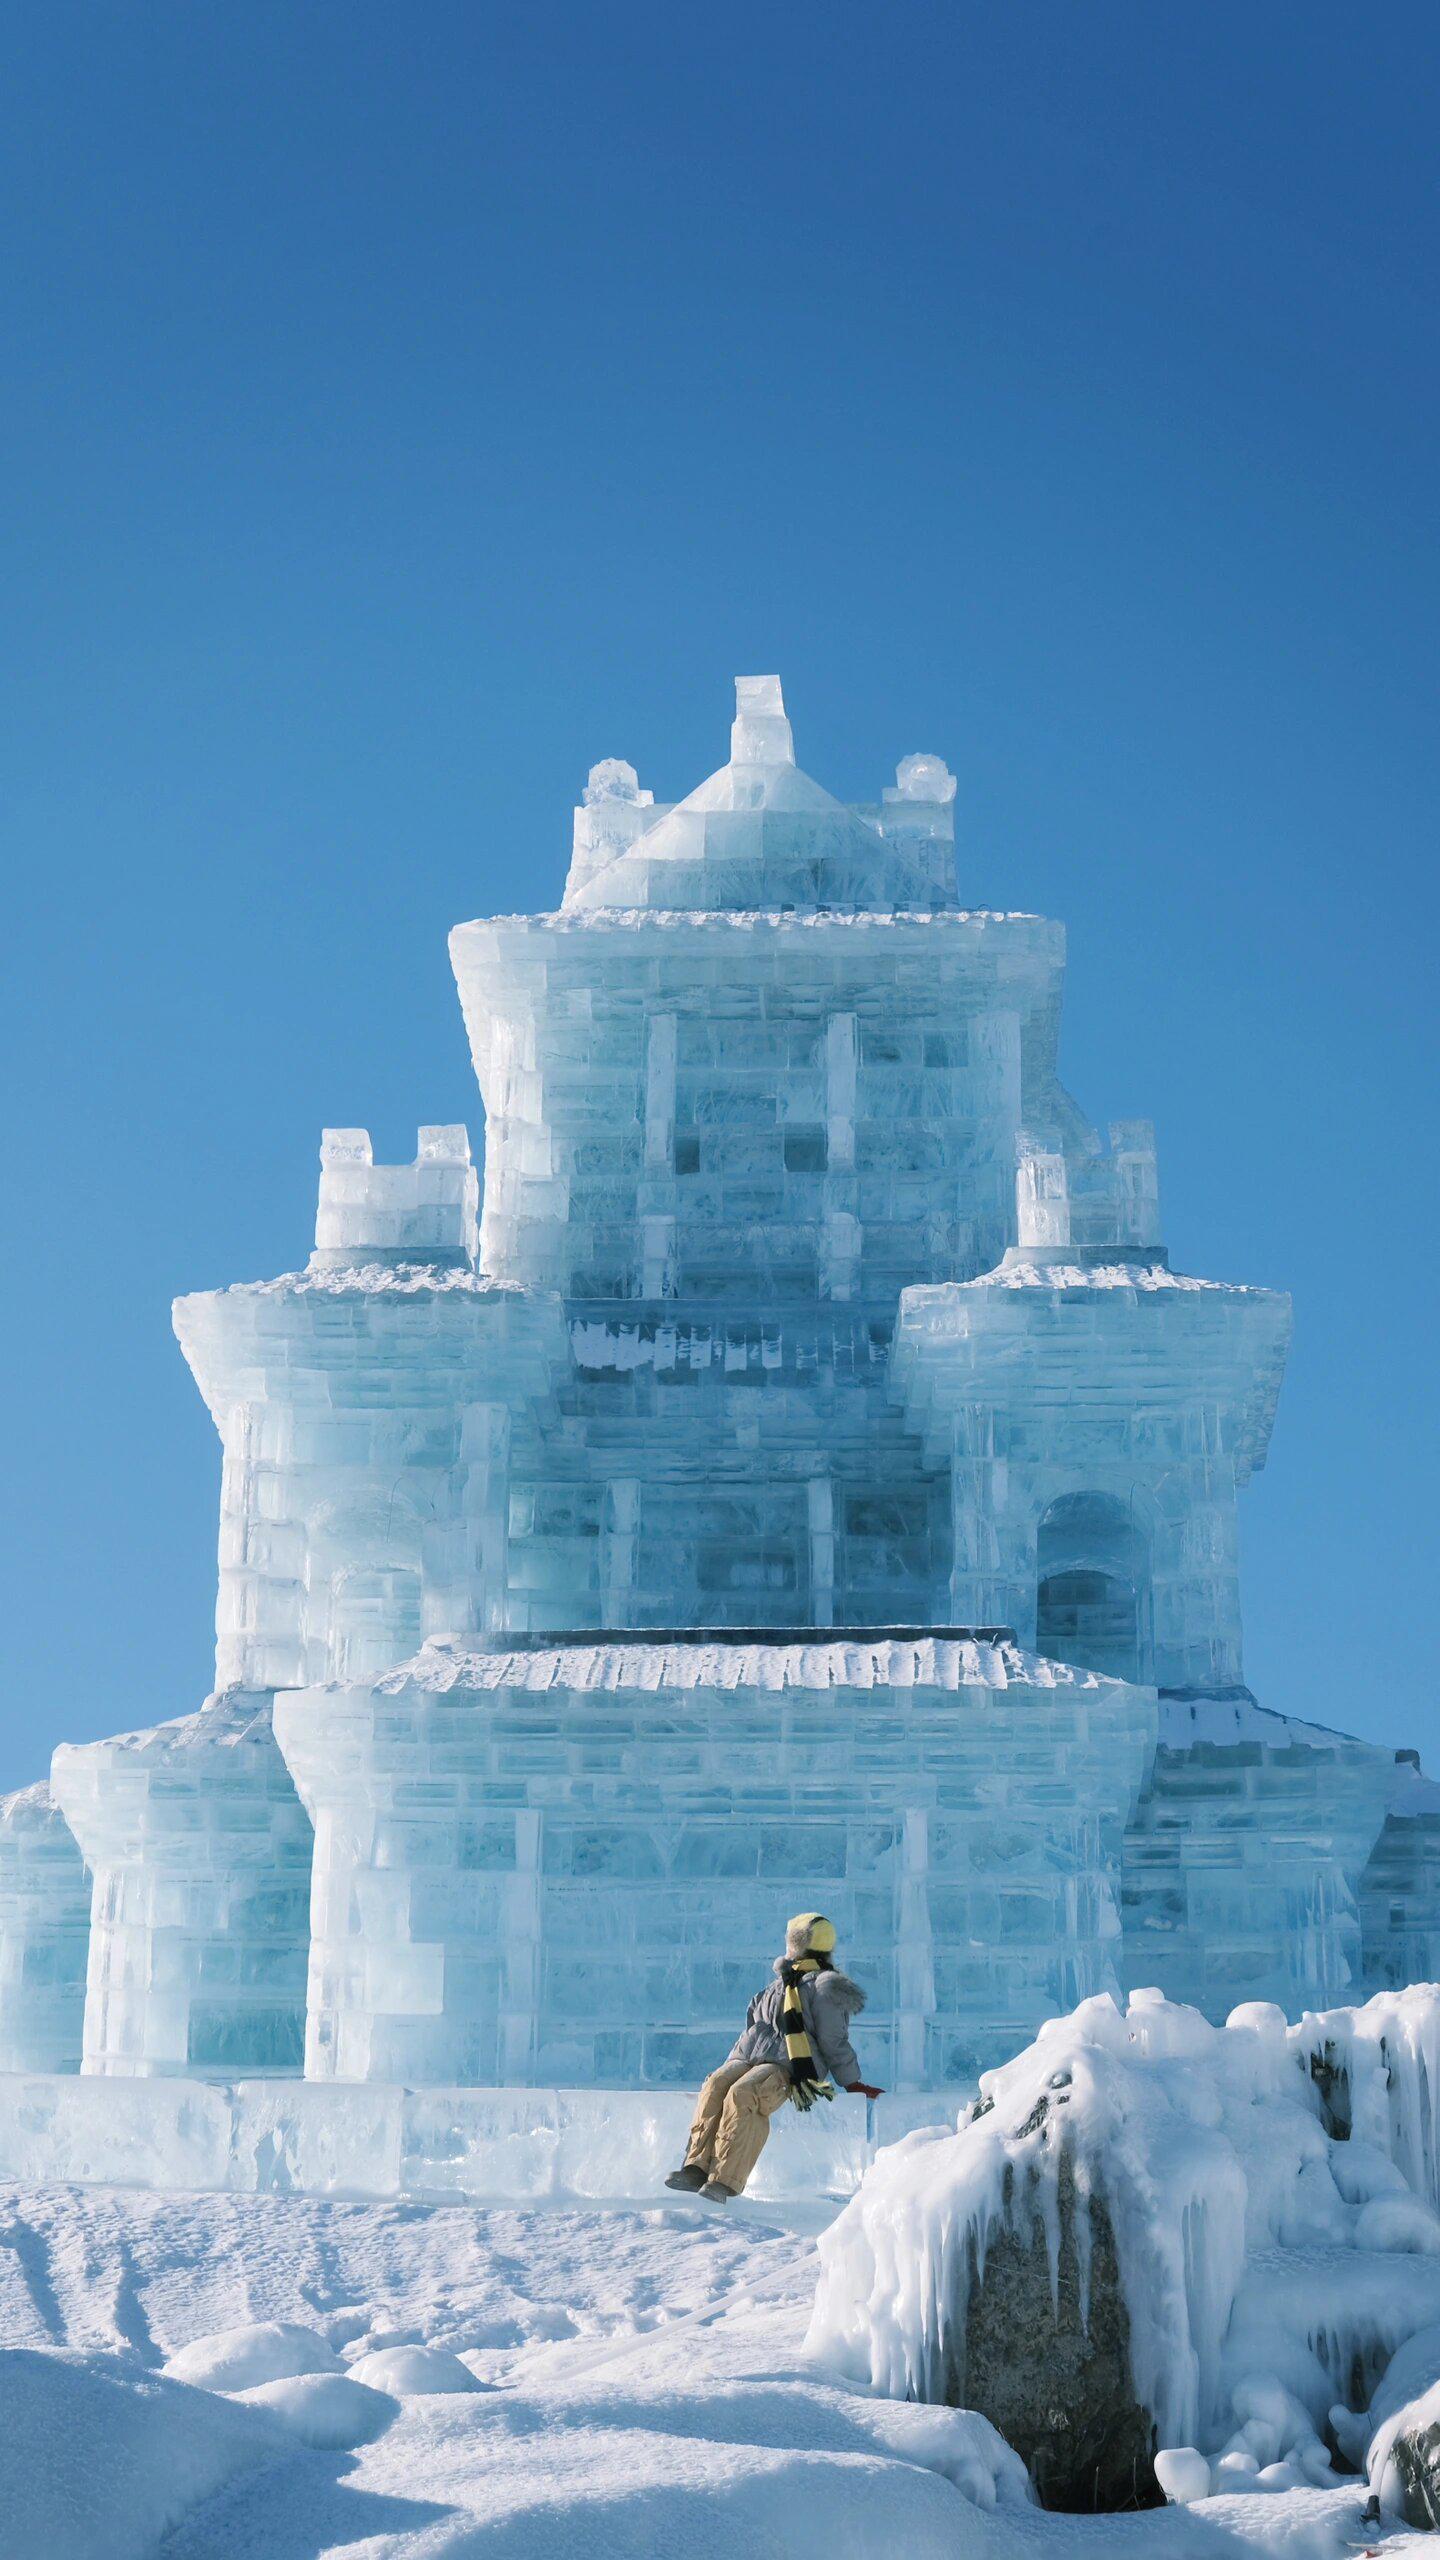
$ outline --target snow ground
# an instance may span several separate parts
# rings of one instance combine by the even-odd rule
[[[1020,2504],[1004,2457],[968,2415],[879,2399],[819,2374],[801,2355],[816,2281],[815,2237],[835,2209],[675,2204],[498,2209],[0,2186],[0,2560],[562,2560],[767,2560],[791,2541],[820,2542],[840,2560],[1074,2560],[1334,2560],[1348,2548],[1397,2553],[1419,2539],[1392,2526],[1369,2540],[1359,2529],[1364,2484],[1206,2501],[1133,2518],[1061,2519]],[[344,2387],[384,2430],[347,2453],[308,2444],[284,2415],[331,2376],[234,2399],[161,2375],[165,2359],[200,2337],[262,2320],[304,2325],[346,2365],[389,2347],[421,2344],[455,2352],[485,2389],[383,2398],[365,2386],[411,2369],[395,2358]]]

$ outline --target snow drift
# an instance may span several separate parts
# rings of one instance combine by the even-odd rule
[[[294,2458],[295,2439],[270,2415],[96,2354],[11,2347],[0,2351],[0,2537],[12,2560],[148,2560],[162,2538],[189,2513],[242,2476]]]

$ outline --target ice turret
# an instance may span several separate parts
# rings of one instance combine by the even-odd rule
[[[595,861],[590,828],[567,887],[566,908],[803,912],[925,910],[955,903],[949,863],[949,796],[939,786],[938,758],[908,758],[905,782],[880,812],[847,808],[798,768],[778,676],[737,677],[730,760],[675,806],[662,808],[625,797],[609,860]],[[916,805],[929,805],[933,823],[919,828],[912,821]]]
[[[963,1283],[909,1289],[901,1295],[893,1361],[894,1390],[933,1459],[949,1458],[954,1534],[951,1604],[956,1618],[1008,1622],[1043,1653],[1170,1689],[1223,1695],[1242,1680],[1235,1495],[1264,1461],[1290,1328],[1286,1296],[1172,1274],[1159,1240],[1154,1138],[1148,1123],[1116,1123],[1109,1157],[1093,1149],[1072,1160],[1021,1133],[1017,1174],[1017,1241],[990,1272]]]
[[[174,1325],[224,1441],[216,1683],[260,1691],[334,1673],[377,1671],[405,1655],[424,1633],[498,1624],[504,1608],[511,1430],[549,1397],[553,1366],[567,1359],[564,1329],[554,1300],[493,1287],[474,1273],[476,1183],[464,1129],[422,1128],[413,1166],[375,1166],[365,1130],[327,1130],[323,1144],[316,1249],[305,1272],[177,1300]]]
[[[78,1845],[47,1785],[37,1784],[0,1799],[0,2072],[67,2072],[80,2065],[92,1890]]]
[[[478,1185],[464,1126],[426,1126],[420,1128],[413,1165],[375,1165],[368,1130],[328,1128],[322,1132],[320,1181],[312,1269],[408,1263],[438,1268],[473,1264],[477,1246]]]

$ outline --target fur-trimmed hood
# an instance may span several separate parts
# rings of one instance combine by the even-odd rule
[[[802,1977],[814,1991],[823,1991],[827,2001],[831,1999],[850,2016],[860,2015],[867,2005],[868,1994],[852,1977],[832,1965]],[[773,1970],[776,1977],[781,1977],[784,1965],[794,1959],[783,1957],[775,1959]]]

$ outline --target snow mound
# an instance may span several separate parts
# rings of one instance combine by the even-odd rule
[[[349,2450],[373,2441],[386,2432],[400,2411],[395,2398],[345,2374],[311,2372],[272,2380],[236,2395],[247,2406],[271,2413],[305,2444],[321,2450]]]
[[[399,2344],[362,2354],[347,2369],[348,2377],[377,2390],[400,2397],[450,2393],[469,2393],[492,2387],[481,2383],[461,2358],[443,2349],[417,2344]]]
[[[233,2327],[196,2339],[171,2356],[162,2370],[170,2378],[221,2393],[234,2393],[297,2376],[337,2372],[341,2361],[327,2341],[311,2328],[289,2323],[263,2322]]]
[[[1088,2330],[1108,2284],[1135,2401],[1165,2458],[1155,2475],[1163,2494],[1196,2497],[1202,2460],[1213,2489],[1274,2490],[1331,2481],[1333,2455],[1357,2459],[1355,2408],[1403,2340],[1440,2317],[1440,2227],[1432,2203],[1440,2104],[1440,1988],[1425,1986],[1289,2028],[1278,2009],[1250,2003],[1221,2028],[1153,1991],[1133,1993],[1126,2013],[1105,1995],[1046,2025],[1024,2054],[981,2079],[981,2096],[953,2134],[927,2129],[881,2151],[856,2195],[819,2243],[821,2275],[806,2349],[814,2360],[874,2390],[912,2400],[993,2406],[975,2347],[982,2289],[993,2342],[994,2274],[1017,2230],[1043,2231],[1059,2319],[1062,2266],[1078,2267],[1081,2320]]]
[[[242,2475],[291,2458],[294,2446],[266,2415],[88,2352],[13,2348],[0,2351],[0,2545],[9,2560],[150,2560],[161,2539],[191,2511]]]
[[[1023,2463],[989,2421],[973,2410],[881,2401],[852,2413],[852,2423],[895,2460],[934,2472],[960,2490],[970,2503],[984,2510],[1033,2505],[1033,2492]]]
[[[1189,2504],[1211,2495],[1211,2466],[1206,2457],[1190,2446],[1161,2450],[1155,2464],[1157,2479],[1168,2500],[1177,2504]]]

